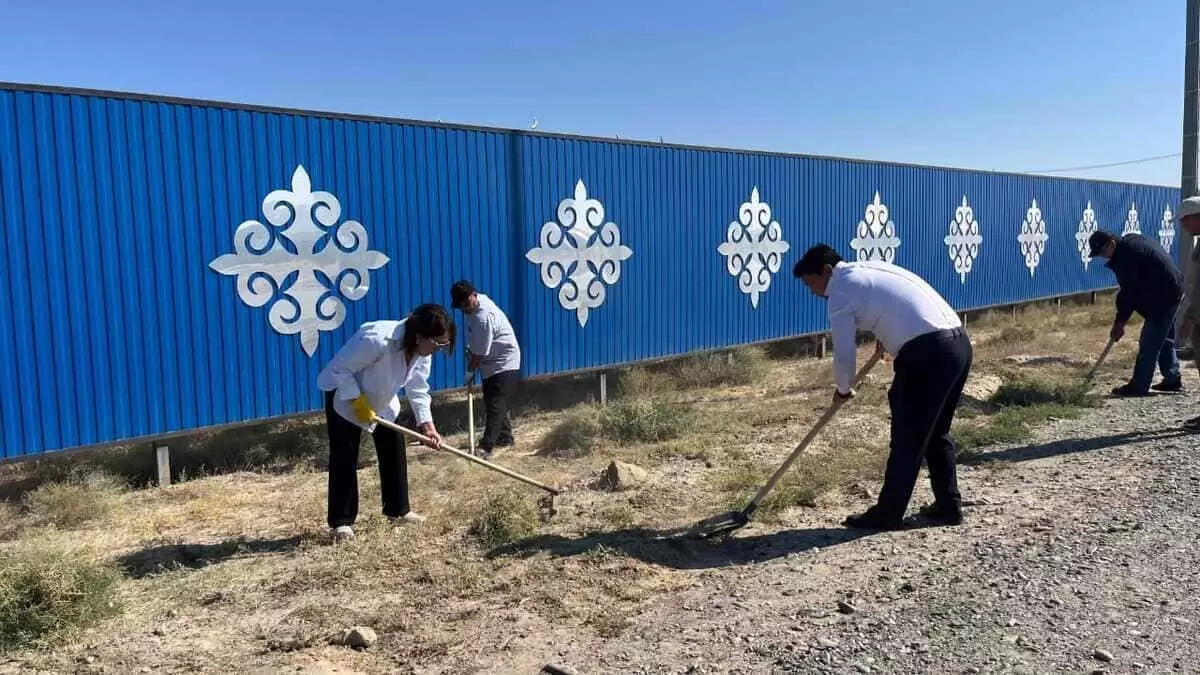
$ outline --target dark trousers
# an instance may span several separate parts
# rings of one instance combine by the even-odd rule
[[[511,399],[516,389],[518,371],[514,370],[498,373],[482,380],[482,390],[486,416],[484,433],[479,447],[485,451],[490,451],[498,446],[511,445],[514,441],[509,408]]]
[[[333,408],[334,392],[327,392],[325,406],[330,447],[328,493],[328,524],[331,528],[354,524],[358,511],[358,491],[357,470],[362,429],[344,418]],[[382,511],[385,516],[396,517],[406,514],[410,509],[408,493],[405,444],[397,432],[377,425],[372,435],[377,452],[382,498]]]
[[[951,423],[970,369],[973,351],[964,329],[953,329],[919,336],[905,344],[894,361],[894,380],[888,396],[891,410],[891,449],[877,508],[884,517],[902,519],[912,495],[923,458],[927,463],[932,490],[938,505],[960,507],[961,501],[956,475],[956,447],[950,436]]]
[[[1136,358],[1134,372],[1130,382],[1137,392],[1148,393],[1152,383],[1156,364],[1166,382],[1180,378],[1180,366],[1176,350],[1175,334],[1176,330],[1175,314],[1178,306],[1172,308],[1169,314],[1145,318],[1140,336],[1138,353]]]

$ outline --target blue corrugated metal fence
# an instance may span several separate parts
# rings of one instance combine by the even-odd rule
[[[791,277],[791,266],[812,242],[828,242],[848,257],[885,256],[925,277],[960,310],[1111,287],[1112,273],[1081,258],[1078,234],[1091,223],[1117,232],[1133,226],[1178,250],[1172,216],[1180,192],[1173,188],[581,138],[0,84],[0,218],[4,239],[0,320],[0,458],[316,409],[315,374],[361,321],[401,317],[421,301],[448,303],[451,282],[467,277],[508,311],[524,347],[524,376],[559,373],[824,330],[823,306]],[[434,362],[435,387],[460,383],[464,366],[458,354]]]

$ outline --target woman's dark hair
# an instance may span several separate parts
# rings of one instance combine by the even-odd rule
[[[406,361],[410,361],[416,352],[418,338],[427,338],[434,339],[446,336],[449,342],[447,350],[452,352],[456,336],[456,330],[455,325],[446,309],[438,304],[429,303],[420,305],[412,311],[405,324],[403,339],[403,345]]]
[[[793,273],[795,277],[799,278],[803,275],[820,275],[826,265],[832,267],[843,261],[841,257],[833,248],[825,244],[817,244],[810,248],[794,266]]]

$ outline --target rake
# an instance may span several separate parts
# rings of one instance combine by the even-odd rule
[[[807,448],[817,435],[828,423],[848,399],[835,399],[794,450],[761,488],[746,507],[740,510],[714,516],[699,522],[692,528],[692,532],[704,538],[709,538],[723,534],[728,534],[746,525],[763,500],[787,471],[793,463]],[[851,388],[857,387],[869,372],[883,356],[884,349],[879,345],[874,353],[856,374]]]

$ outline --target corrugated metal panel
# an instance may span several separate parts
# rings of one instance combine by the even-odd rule
[[[509,312],[523,345],[526,377],[766,340],[825,329],[824,306],[791,277],[791,266],[810,244],[823,240],[852,258],[851,241],[877,192],[900,241],[895,260],[925,277],[961,310],[1111,286],[1113,278],[1100,264],[1082,265],[1075,237],[1085,205],[1091,202],[1099,227],[1120,231],[1135,203],[1143,232],[1157,236],[1164,209],[1175,207],[1180,191],[1171,188],[999,174],[799,156],[613,141],[112,95],[0,86],[0,216],[4,233],[0,337],[0,456],[7,457],[317,409],[316,372],[362,321],[400,317],[421,301],[447,302],[449,284],[468,277]],[[235,251],[234,233],[245,220],[265,222],[264,199],[273,191],[290,189],[301,166],[315,191],[327,191],[340,203],[341,218],[362,223],[368,248],[388,256],[387,264],[368,273],[370,291],[359,301],[346,301],[344,322],[319,336],[313,356],[304,353],[300,334],[277,332],[269,321],[271,304],[252,309],[239,298],[238,279],[215,272],[209,263]],[[564,237],[559,208],[581,185],[604,212],[628,250],[615,283],[604,283],[604,300],[585,314],[563,307],[559,278],[548,288],[529,251],[540,248],[544,224],[555,241]],[[732,275],[719,248],[755,191],[788,247],[755,304]],[[969,273],[956,271],[945,240],[964,196],[979,224],[982,245]],[[1032,276],[1016,239],[1035,198],[1049,239]],[[460,353],[434,364],[435,388],[456,386],[464,368]]]

